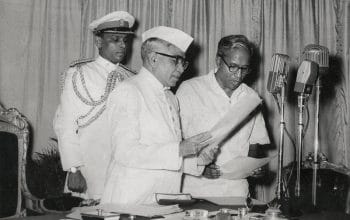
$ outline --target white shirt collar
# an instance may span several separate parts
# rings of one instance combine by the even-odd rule
[[[119,63],[117,64],[115,64],[106,59],[99,55],[96,59],[96,62],[104,68],[105,68],[108,73],[116,69],[119,65]]]
[[[169,89],[171,88],[167,87],[164,87],[162,83],[147,69],[144,67],[142,67],[139,72],[139,76],[140,75],[146,79],[149,86],[157,90],[162,91]]]
[[[215,93],[216,91],[216,93],[226,97],[229,98],[225,92],[221,87],[217,81],[215,75],[216,70],[217,72],[217,68],[216,68],[212,70],[208,73],[208,78],[210,85],[212,88]]]

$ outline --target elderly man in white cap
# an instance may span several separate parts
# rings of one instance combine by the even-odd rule
[[[101,198],[104,186],[106,170],[111,152],[107,132],[107,121],[106,114],[104,113],[106,101],[111,91],[116,87],[118,83],[135,74],[120,63],[125,60],[130,36],[133,33],[131,29],[135,20],[133,16],[124,11],[116,11],[92,22],[89,26],[95,36],[95,42],[99,52],[99,56],[94,59],[85,59],[74,62],[66,72],[64,83],[59,106],[54,121],[54,129],[58,138],[58,143],[63,169],[68,171],[66,189],[79,194],[74,194],[84,198],[97,200]]]
[[[207,131],[182,141],[178,112],[179,108],[176,98],[169,88],[174,86],[188,65],[185,59],[185,53],[193,39],[186,33],[174,28],[160,26],[151,29],[143,33],[142,38],[141,56],[143,61],[143,66],[136,76],[124,82],[110,95],[107,105],[107,114],[112,137],[113,153],[107,175],[107,181],[101,203],[142,204],[155,203],[155,193],[179,193],[182,172],[188,172],[199,175],[201,171],[197,169],[197,164],[210,163],[215,152],[211,152],[205,155],[201,155],[200,160],[195,157],[183,164],[183,157],[193,157],[211,142],[211,136]]]

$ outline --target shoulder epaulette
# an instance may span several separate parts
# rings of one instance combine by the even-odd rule
[[[74,67],[74,66],[83,64],[94,61],[96,59],[94,58],[81,58],[83,59],[79,59],[77,60],[72,62],[69,66],[70,67]]]
[[[132,70],[129,68],[121,64],[119,64],[120,67],[129,72],[133,74],[134,75],[138,74],[137,73],[136,71]]]

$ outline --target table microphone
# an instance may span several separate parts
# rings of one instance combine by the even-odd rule
[[[316,62],[319,66],[319,76],[322,76],[327,73],[329,65],[329,52],[328,48],[325,47],[320,45],[312,44],[308,44],[304,49],[303,55],[303,60],[308,60]]]
[[[303,60],[301,64],[298,69],[297,76],[294,88],[294,92],[296,92],[302,94],[311,94],[312,90],[318,75],[318,64],[315,62],[308,60]]]
[[[267,83],[267,87],[268,91],[274,94],[276,93],[280,93],[281,92],[281,88],[283,87],[287,77],[289,69],[289,56],[284,54],[275,53],[272,57],[271,70],[269,73],[268,81]]]
[[[307,59],[316,62],[319,66],[318,76],[316,80],[315,87],[316,91],[315,98],[316,96],[315,103],[315,112],[314,117],[315,115],[314,132],[314,160],[313,171],[312,192],[312,202],[315,207],[317,204],[316,200],[317,196],[316,197],[317,191],[317,172],[319,164],[318,158],[319,148],[319,112],[321,85],[320,78],[327,73],[329,65],[329,51],[326,47],[314,44],[310,44],[305,47],[303,54],[304,59]]]
[[[294,91],[298,93],[298,129],[297,152],[297,173],[295,189],[295,193],[296,197],[300,197],[301,185],[300,186],[301,174],[301,166],[303,146],[303,134],[304,130],[303,119],[303,111],[306,100],[311,93],[314,85],[317,78],[318,72],[318,64],[312,61],[308,60],[303,60],[298,70],[295,84]]]
[[[276,98],[276,94],[280,94],[280,105],[279,109],[280,115],[280,133],[278,149],[278,157],[277,178],[276,197],[273,201],[277,202],[280,206],[283,199],[283,186],[282,175],[283,163],[284,141],[284,134],[285,128],[284,111],[286,86],[287,76],[289,69],[289,56],[284,54],[275,53],[272,57],[271,70],[269,74],[267,85],[267,90],[272,93],[272,95]]]

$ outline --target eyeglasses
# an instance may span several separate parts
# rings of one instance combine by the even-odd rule
[[[237,73],[239,69],[240,71],[241,69],[241,74],[244,75],[248,74],[249,70],[250,70],[248,66],[240,66],[236,64],[234,64],[228,65],[228,64],[222,56],[220,56],[220,57],[228,68],[230,72],[235,73]]]
[[[189,64],[189,62],[185,60],[185,58],[181,56],[175,56],[163,53],[157,52],[155,50],[155,53],[160,55],[175,59],[175,64],[176,66],[180,64],[181,64],[185,71],[185,68],[186,70]]]

